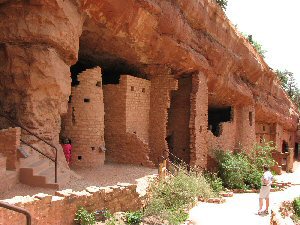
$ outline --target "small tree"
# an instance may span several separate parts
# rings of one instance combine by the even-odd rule
[[[286,92],[295,104],[300,108],[300,91],[298,87],[293,73],[286,70],[282,71],[278,70],[276,70],[276,73],[278,77],[281,82],[281,85],[282,87]]]
[[[226,0],[216,0],[216,2],[225,12],[227,5],[228,1]]]
[[[249,42],[257,51],[263,58],[265,58],[265,54],[267,51],[263,49],[262,45],[255,40],[254,40],[252,35],[251,34],[249,35],[245,33],[242,33],[242,34]]]

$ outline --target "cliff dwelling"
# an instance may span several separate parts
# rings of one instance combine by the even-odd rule
[[[174,1],[144,0],[102,1],[98,3],[92,0],[80,1],[63,0],[47,1],[37,0],[33,1],[0,1],[0,111],[18,124],[11,124],[5,117],[0,117],[0,153],[8,159],[5,169],[14,171],[16,179],[10,180],[12,184],[19,182],[34,186],[58,187],[69,180],[68,172],[78,167],[98,167],[108,162],[132,164],[155,168],[164,156],[174,161],[178,158],[189,165],[205,169],[213,164],[213,150],[218,149],[236,151],[247,151],[263,140],[273,141],[278,148],[274,156],[279,165],[287,157],[299,157],[297,150],[299,137],[298,130],[299,112],[282,88],[273,70],[228,20],[222,10],[210,1],[192,1],[188,0]],[[72,164],[68,167],[59,142],[67,137],[73,145]],[[37,169],[46,164],[50,170],[42,174],[33,174],[33,169]],[[58,161],[58,181],[53,178],[54,165],[51,160]],[[287,163],[286,170],[292,170],[293,163]],[[45,156],[32,149],[40,149]],[[18,125],[22,125],[21,132]]]

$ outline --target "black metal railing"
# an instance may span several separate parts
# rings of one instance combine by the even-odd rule
[[[29,143],[21,139],[19,141],[28,146],[40,154],[47,158],[55,164],[55,182],[56,184],[58,180],[57,177],[57,170],[58,164],[57,160],[58,156],[58,149],[53,145],[47,141],[37,135],[33,133],[18,122],[15,121],[8,116],[2,112],[0,110],[0,117],[4,118],[11,123],[21,128],[21,130],[25,130],[28,133],[44,143],[55,150],[54,155],[54,159],[41,151],[37,148]]]
[[[171,165],[176,170],[178,171],[182,169],[183,168],[185,169],[184,172],[187,176],[190,171],[192,171],[198,173],[202,173],[202,171],[205,171],[205,168],[199,167],[194,167],[188,164],[174,154],[170,152],[170,151],[166,149],[164,152],[163,156],[161,156],[161,159],[164,160],[168,163],[167,170],[171,175],[172,173],[173,172],[169,169]],[[188,173],[185,172],[186,170]]]
[[[26,217],[26,225],[31,225],[31,216],[30,212],[27,211],[27,210],[13,205],[3,202],[0,201],[0,207],[6,208],[6,209],[14,211],[18,213],[24,214]]]

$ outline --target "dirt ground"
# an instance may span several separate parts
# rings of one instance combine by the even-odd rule
[[[117,184],[118,182],[125,183],[139,183],[139,187],[140,191],[143,191],[143,186],[145,182],[141,178],[148,175],[157,174],[157,169],[155,169],[139,166],[120,164],[108,163],[104,165],[97,168],[81,169],[75,169],[70,181],[63,187],[60,189],[72,189],[76,191],[82,190],[89,186],[108,186]],[[33,195],[39,193],[54,194],[56,190],[50,189],[45,188],[33,187],[19,183],[12,188],[8,191],[0,193],[0,199],[6,199],[11,198],[15,196],[20,196]]]

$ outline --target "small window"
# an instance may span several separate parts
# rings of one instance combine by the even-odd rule
[[[78,160],[82,160],[82,156],[78,156]]]
[[[90,99],[88,98],[84,98],[84,102],[87,103],[91,102],[90,101]]]
[[[252,112],[249,112],[249,125],[252,126],[253,120],[253,116]]]
[[[91,148],[94,152],[95,148],[95,147],[91,147]]]
[[[131,91],[134,91],[134,86],[131,86]]]
[[[68,103],[71,103],[72,99],[72,95],[70,95],[69,98]]]
[[[265,126],[263,126],[263,131],[265,131]]]
[[[101,81],[98,81],[96,84],[97,87],[101,87],[102,86]]]
[[[264,137],[262,136],[260,136],[260,143],[263,143]]]
[[[142,88],[142,92],[145,93],[145,88]]]

